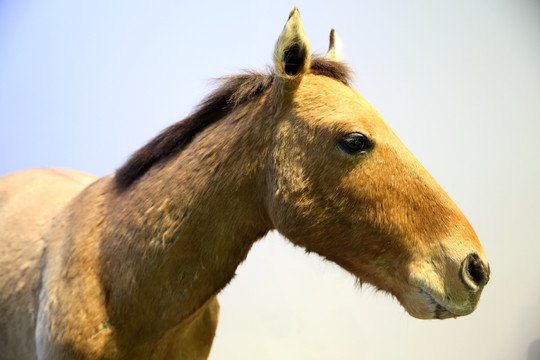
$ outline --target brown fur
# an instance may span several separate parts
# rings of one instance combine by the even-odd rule
[[[335,262],[360,279],[394,295],[411,315],[420,318],[445,318],[466,315],[474,310],[489,276],[486,257],[472,227],[447,195],[407,149],[368,102],[347,85],[348,68],[323,60],[312,60],[310,69],[300,66],[294,75],[284,72],[288,64],[275,63],[275,76],[248,74],[228,79],[190,118],[169,128],[138,152],[114,175],[98,179],[71,170],[27,170],[0,179],[0,359],[88,359],[207,359],[218,322],[219,307],[216,295],[226,286],[256,240],[275,228],[292,242]],[[308,47],[304,34],[295,8],[276,46],[274,59],[297,59],[298,55],[282,56]],[[363,132],[375,145],[369,152],[353,155],[345,153],[337,144],[345,134]]]

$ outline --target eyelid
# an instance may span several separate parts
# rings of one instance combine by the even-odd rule
[[[373,141],[366,135],[362,132],[354,131],[342,135],[339,139],[337,143],[337,147],[343,152],[351,156],[355,156],[367,153],[373,149],[374,145]],[[360,147],[356,148],[357,144]]]

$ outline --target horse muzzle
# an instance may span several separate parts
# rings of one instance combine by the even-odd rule
[[[424,277],[416,277],[416,281],[411,279],[413,287],[413,294],[404,301],[403,305],[412,316],[424,319],[440,319],[455,318],[461,316],[467,315],[474,311],[478,303],[483,289],[489,280],[490,274],[490,269],[488,264],[482,260],[478,254],[474,253],[469,253],[459,265],[451,268],[458,269],[450,274],[446,272],[447,278],[441,276],[433,269],[423,269],[422,274],[430,273],[430,276]]]

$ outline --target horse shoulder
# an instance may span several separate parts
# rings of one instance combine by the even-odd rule
[[[40,285],[44,251],[47,246],[44,237],[53,219],[63,206],[95,178],[76,171],[52,169],[34,169],[13,173],[0,178],[0,250],[0,311],[0,357],[5,356],[12,359],[35,358],[34,332],[37,317],[38,293]]]

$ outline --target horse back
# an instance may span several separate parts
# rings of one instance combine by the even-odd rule
[[[36,353],[34,341],[38,303],[38,294],[40,286],[44,252],[47,246],[45,236],[59,210],[84,188],[96,179],[92,176],[75,171],[54,169],[35,169],[13,173],[0,178],[0,359],[36,359]]]

